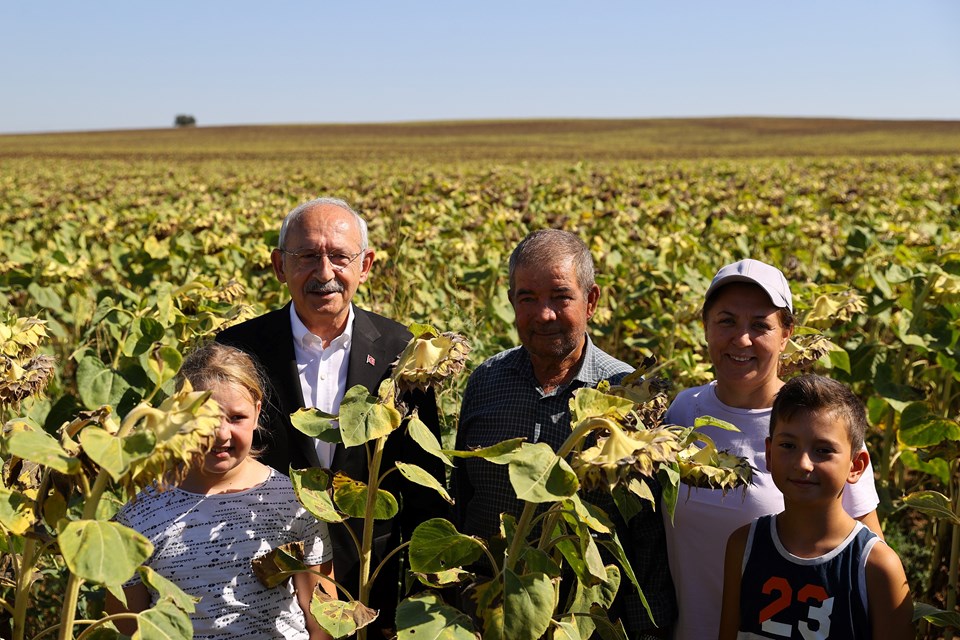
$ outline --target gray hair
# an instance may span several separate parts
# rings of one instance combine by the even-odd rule
[[[572,259],[578,285],[584,294],[588,293],[595,283],[595,273],[592,255],[588,247],[577,235],[567,231],[556,229],[542,229],[530,233],[519,243],[512,253],[509,260],[509,287],[512,294],[515,284],[515,272],[518,267],[532,265],[554,265],[563,260]]]
[[[366,250],[368,246],[368,234],[366,222],[361,215],[342,199],[327,197],[320,197],[301,204],[287,214],[284,219],[281,226],[278,243],[278,248],[283,249],[285,245],[286,236],[289,228],[299,222],[304,213],[316,207],[325,206],[332,206],[345,210],[353,215],[357,223],[360,233],[360,250]]]

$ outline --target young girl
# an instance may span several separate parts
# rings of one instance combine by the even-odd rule
[[[147,565],[191,595],[202,597],[192,617],[195,638],[257,637],[329,639],[309,613],[310,599],[320,577],[312,573],[297,573],[290,584],[268,589],[258,582],[250,562],[284,543],[304,541],[304,563],[332,578],[332,554],[326,524],[313,518],[297,501],[288,478],[256,460],[251,454],[252,438],[259,419],[263,389],[255,364],[246,353],[220,344],[209,344],[194,351],[184,361],[179,376],[197,390],[207,390],[223,410],[213,446],[177,487],[163,492],[149,487],[119,512],[115,520],[144,534],[155,547]],[[151,606],[151,594],[136,576],[124,589],[130,611],[141,612]],[[322,580],[324,591],[336,598],[334,583]]]

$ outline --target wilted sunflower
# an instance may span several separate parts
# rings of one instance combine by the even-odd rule
[[[155,450],[146,458],[133,464],[132,471],[128,476],[131,489],[138,490],[156,481],[162,484],[174,484],[180,481],[191,465],[199,461],[210,448],[221,419],[221,410],[208,391],[194,392],[187,381],[181,390],[163,402],[159,408],[141,405],[133,409],[123,422],[134,421],[136,429],[149,429],[156,438]]]
[[[676,455],[679,466],[681,482],[699,488],[720,489],[725,493],[730,489],[741,487],[745,490],[752,480],[752,469],[745,458],[731,454],[725,451],[719,451],[712,439],[700,433],[696,437],[704,446],[699,448],[696,443],[691,443]]]
[[[809,334],[805,335],[795,335],[789,340],[786,348],[780,357],[779,370],[780,375],[784,376],[797,371],[805,370],[827,353],[831,351],[840,349],[821,334]]]
[[[643,429],[627,433],[619,426],[611,422],[606,436],[600,438],[597,445],[574,455],[571,465],[584,487],[588,489],[603,488],[610,492],[618,485],[629,488],[630,480],[639,476],[652,477],[662,463],[672,463],[680,448],[676,433],[666,429]]]
[[[55,361],[52,357],[45,355],[39,355],[25,362],[19,362],[12,358],[0,356],[0,405],[14,405],[27,398],[38,394],[46,387],[53,375]]]
[[[471,348],[462,335],[452,332],[439,333],[431,327],[421,327],[419,332],[411,340],[394,365],[393,379],[401,391],[417,388],[424,389],[441,384],[449,377],[458,373],[464,368],[466,357]]]
[[[40,344],[47,335],[44,322],[34,317],[22,317],[0,324],[0,406],[17,404],[24,399],[39,394],[53,377],[55,360],[51,356],[37,354]]]

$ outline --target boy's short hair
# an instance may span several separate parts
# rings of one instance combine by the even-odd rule
[[[773,436],[777,422],[791,420],[799,411],[820,412],[829,412],[838,418],[843,420],[846,425],[853,453],[859,452],[864,447],[864,439],[867,428],[867,419],[863,404],[847,385],[826,377],[814,374],[805,374],[789,380],[776,395],[771,412],[770,425],[770,436]]]

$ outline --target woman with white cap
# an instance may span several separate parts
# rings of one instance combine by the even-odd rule
[[[702,318],[709,353],[716,379],[704,386],[682,391],[670,406],[665,419],[669,423],[690,427],[699,416],[711,416],[737,425],[739,433],[706,426],[703,430],[720,448],[747,458],[754,469],[753,481],[742,498],[739,490],[724,496],[720,490],[693,489],[688,493],[682,488],[673,521],[665,514],[668,555],[680,613],[674,636],[677,640],[717,638],[721,606],[724,556],[727,538],[734,530],[761,515],[783,511],[783,499],[765,466],[765,440],[769,433],[769,420],[774,397],[784,383],[778,373],[779,359],[794,329],[792,297],[788,283],[781,270],[757,260],[746,259],[725,266],[718,271],[705,295]],[[876,510],[878,499],[873,480],[873,472],[870,466],[859,483],[849,486],[843,497],[844,510],[882,536]]]

